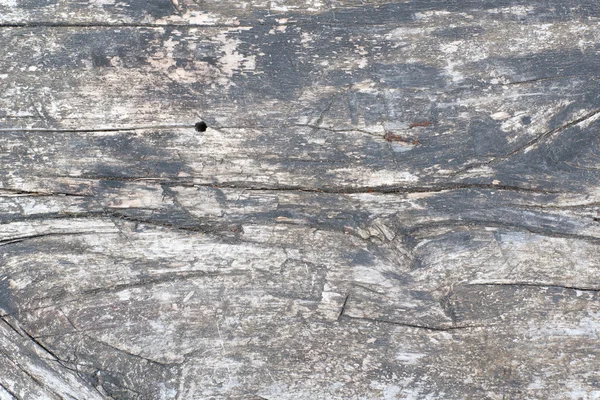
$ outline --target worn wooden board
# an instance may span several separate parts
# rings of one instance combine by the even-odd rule
[[[600,5],[593,1],[268,1],[4,1],[0,6],[0,178],[0,398],[165,399],[591,399],[600,398],[599,362],[600,128]],[[204,133],[193,128],[202,119],[209,125]]]

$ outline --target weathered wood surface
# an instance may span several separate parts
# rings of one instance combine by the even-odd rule
[[[554,0],[408,1],[78,1],[0,0],[0,274],[0,398],[159,399],[600,399],[600,282],[600,134],[600,5],[595,1]],[[207,132],[196,132],[192,126],[201,119],[209,123]]]

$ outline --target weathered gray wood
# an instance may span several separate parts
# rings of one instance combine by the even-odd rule
[[[238,25],[244,21],[266,16],[296,14],[300,17],[315,15],[326,20],[336,21],[336,13],[343,13],[348,9],[363,7],[367,10],[385,6],[387,13],[401,12],[407,8],[403,5],[398,6],[394,1],[386,0],[371,1],[367,4],[360,0],[340,0],[324,1],[316,0],[300,1],[296,0],[254,1],[241,2],[232,0],[218,1],[170,0],[158,0],[150,2],[137,0],[125,2],[119,2],[111,0],[94,1],[96,0],[50,2],[37,0],[27,0],[21,1],[5,0],[0,5],[0,21],[7,25],[33,24],[52,25],[96,25],[100,24],[119,25],[195,25],[203,26],[218,25]],[[426,10],[432,6],[424,3]]]
[[[596,399],[598,388],[600,193],[598,54],[600,5],[592,1],[337,1],[203,2],[162,0],[150,2],[0,2],[0,127],[0,398],[239,399]],[[199,119],[208,122],[206,133],[193,130]]]
[[[475,13],[486,17],[488,13],[503,14],[504,18],[525,20],[531,18],[538,22],[555,19],[598,18],[597,4],[592,0],[583,0],[567,3],[557,0],[532,1],[528,2],[511,0],[466,0],[459,2],[437,2],[432,0],[414,1],[375,0],[367,2],[360,0],[306,0],[274,0],[270,1],[254,0],[238,2],[232,0],[214,1],[184,0],[158,0],[150,2],[135,0],[120,2],[113,0],[67,0],[56,2],[41,0],[3,0],[0,4],[0,22],[6,25],[97,25],[101,24],[118,25],[235,25],[272,16],[291,17],[295,20],[315,19],[321,22],[345,24],[350,21],[355,24],[372,25],[401,21],[406,22],[425,15],[446,17],[453,12],[468,18],[468,14]]]

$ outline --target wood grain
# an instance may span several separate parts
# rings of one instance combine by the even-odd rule
[[[0,399],[598,399],[600,292],[598,254],[600,243],[599,38],[600,5],[593,1],[264,1],[0,1],[0,161]],[[205,133],[193,129],[198,120],[208,123]]]

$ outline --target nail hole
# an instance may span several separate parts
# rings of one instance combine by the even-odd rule
[[[201,121],[202,122],[197,122],[195,125],[195,130],[198,132],[205,132],[207,128],[207,124],[205,122]]]

